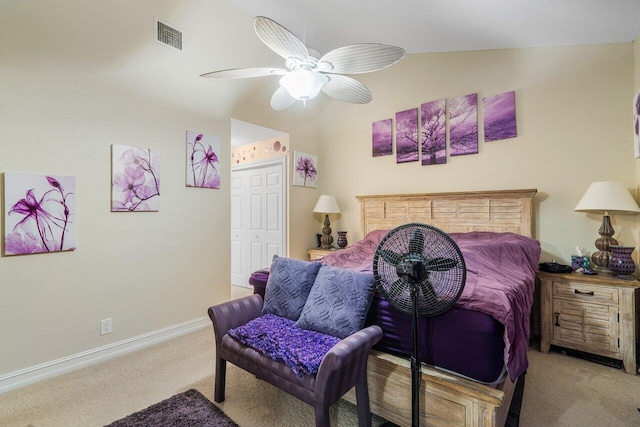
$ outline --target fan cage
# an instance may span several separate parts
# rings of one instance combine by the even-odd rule
[[[466,266],[460,249],[450,236],[436,227],[427,224],[413,223],[394,228],[384,237],[378,246],[373,262],[374,279],[378,289],[391,305],[404,313],[411,314],[412,310],[411,288],[415,286],[418,293],[417,304],[418,314],[422,316],[435,316],[443,313],[452,307],[459,298],[463,290],[466,279]],[[421,280],[412,280],[398,274],[397,266],[391,263],[380,254],[384,251],[400,256],[397,261],[411,257],[427,264],[428,275]],[[415,244],[423,241],[421,250],[416,251]],[[415,234],[420,232],[421,238]]]

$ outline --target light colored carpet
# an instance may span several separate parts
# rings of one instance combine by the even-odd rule
[[[102,426],[193,387],[213,401],[214,342],[212,329],[208,328],[153,347],[0,395],[0,425],[4,427],[39,427]],[[529,352],[530,364],[526,379],[520,425],[524,427],[551,426],[640,426],[640,377],[627,374],[617,369],[568,356],[554,353],[545,355],[532,348]],[[232,365],[228,365],[227,380],[227,400],[218,406],[241,426],[313,426],[313,413],[312,408]],[[354,405],[342,401],[332,407],[332,426],[357,426],[357,418]],[[380,425],[384,420],[375,417],[374,426]]]

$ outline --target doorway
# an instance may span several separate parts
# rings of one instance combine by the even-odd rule
[[[249,287],[249,277],[253,272],[270,266],[274,255],[283,256],[287,253],[286,246],[286,157],[249,166],[234,168],[231,172],[231,285]]]

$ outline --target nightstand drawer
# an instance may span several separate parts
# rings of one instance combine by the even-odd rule
[[[566,298],[575,301],[581,301],[589,303],[594,303],[612,305],[618,305],[619,293],[617,288],[573,281],[560,282],[554,281],[553,286],[553,298]]]

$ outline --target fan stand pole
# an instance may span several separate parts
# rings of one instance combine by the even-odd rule
[[[413,355],[411,360],[412,378],[412,427],[419,427],[420,423],[419,416],[420,411],[419,410],[419,393],[421,378],[421,365],[419,356],[418,333],[418,310],[417,306],[418,292],[418,284],[413,284],[411,288],[412,307]]]

